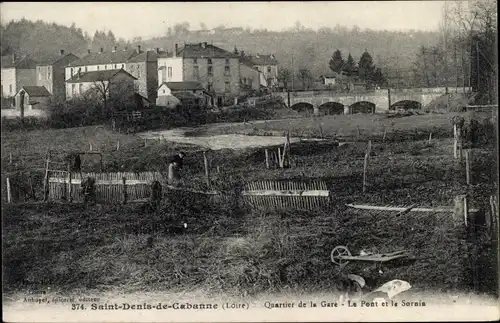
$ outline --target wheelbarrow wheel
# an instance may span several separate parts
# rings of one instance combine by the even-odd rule
[[[331,258],[332,262],[338,266],[345,266],[350,262],[347,260],[345,260],[340,257],[345,256],[351,256],[351,252],[349,250],[346,246],[337,246],[332,250],[331,254]]]

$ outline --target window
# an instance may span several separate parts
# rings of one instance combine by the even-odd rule
[[[107,70],[107,65],[104,65],[104,69]]]
[[[88,67],[86,65],[84,69],[85,71],[86,73],[88,71]]]
[[[197,58],[194,58],[193,61],[194,65],[195,64],[199,63],[197,62]]]
[[[228,65],[230,64],[230,60],[229,59],[225,59],[225,64]]]
[[[99,68],[101,67],[97,66],[97,70],[99,70]]]
[[[48,80],[52,79],[51,78],[51,73],[50,68],[48,68],[47,79]]]
[[[9,87],[9,93],[12,94],[12,84],[10,84]]]
[[[212,59],[210,58],[208,58],[208,64],[212,64]]]
[[[124,64],[121,64],[121,68],[123,69],[124,68]]]
[[[165,95],[166,91],[165,88],[164,90],[163,88],[162,93],[164,93]]]
[[[72,94],[75,95],[76,93],[76,88],[75,84],[72,84]]]
[[[225,92],[230,92],[230,82],[226,81],[225,84]]]
[[[210,76],[214,75],[213,74],[213,70],[212,66],[208,66],[207,74]]]
[[[229,76],[230,74],[230,66],[225,66],[224,74],[225,76]]]
[[[269,65],[267,68],[267,72],[270,73],[271,73],[271,68]]]
[[[79,93],[82,94],[83,92],[83,84],[79,84]]]
[[[139,68],[138,67],[137,74],[137,75],[138,80],[141,76],[141,73],[139,72],[141,72]]]
[[[114,69],[117,69],[117,64],[114,64]],[[69,185],[69,184],[68,183],[68,185]]]
[[[171,78],[172,76],[172,67],[168,67],[168,78]]]
[[[213,89],[212,84],[208,84],[207,87],[208,92],[212,92]]]
[[[70,68],[70,72],[71,76],[75,75],[73,73],[73,68]]]

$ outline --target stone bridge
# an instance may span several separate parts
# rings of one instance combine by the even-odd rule
[[[348,114],[353,113],[352,106],[358,103],[371,103],[375,108],[374,112],[380,113],[388,111],[391,106],[413,102],[417,102],[423,107],[427,106],[432,101],[447,93],[447,88],[441,88],[394,89],[375,90],[370,92],[358,93],[338,93],[327,91],[320,91],[286,92],[272,93],[275,95],[281,96],[288,107],[292,107],[297,104],[304,103],[312,105],[315,114],[318,114],[322,106],[330,102],[335,103],[338,107],[343,106],[343,113]]]

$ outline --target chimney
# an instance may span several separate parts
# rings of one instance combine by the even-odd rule
[[[160,48],[155,48],[156,54],[159,54],[160,52]]]
[[[100,49],[100,53],[103,53],[104,49],[104,48],[101,47]]]
[[[141,52],[141,46],[139,45],[137,45],[137,53],[140,54]]]
[[[175,47],[173,54],[173,57],[176,57],[177,55],[178,49],[178,45],[176,42]]]
[[[89,48],[88,50],[88,54],[91,54],[91,50]]]
[[[116,52],[117,50],[117,46],[114,46],[114,48],[113,52]]]
[[[64,51],[62,48],[60,51],[60,55],[63,56],[64,55]]]

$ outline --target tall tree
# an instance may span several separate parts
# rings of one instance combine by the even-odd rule
[[[345,63],[343,57],[342,59],[342,54],[340,50],[337,49],[333,54],[332,57],[329,62],[329,66],[331,70],[335,72],[340,74]]]
[[[387,85],[387,80],[385,76],[382,72],[380,68],[375,68],[375,69],[372,76],[372,82],[377,86],[383,86]]]
[[[308,69],[302,68],[298,70],[298,77],[302,84],[303,89],[305,90],[310,88],[313,82],[313,78],[311,73]]]
[[[375,67],[373,63],[373,60],[371,56],[366,49],[365,51],[361,56],[358,65],[358,71],[360,79],[369,82],[371,81],[373,72],[374,72]]]
[[[355,72],[356,68],[356,64],[350,52],[347,59],[342,69],[342,72],[349,76],[353,76]]]
[[[282,86],[286,89],[288,89],[288,84],[291,79],[292,76],[290,71],[289,70],[285,68],[281,68],[278,72],[278,81],[284,85]]]

